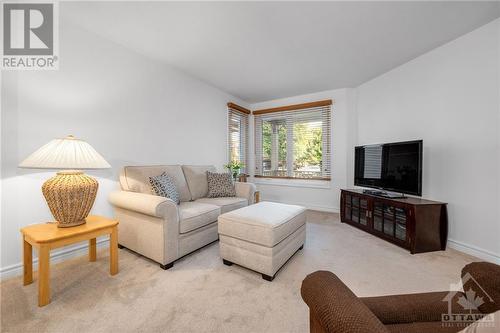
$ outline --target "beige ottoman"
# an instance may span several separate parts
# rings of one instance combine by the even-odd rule
[[[220,215],[218,221],[218,228],[220,243],[220,254],[225,265],[230,265],[234,263],[261,273],[265,280],[272,281],[276,273],[290,258],[296,252],[302,248],[306,237],[306,217],[305,208],[300,206],[268,202],[262,202],[242,208]]]

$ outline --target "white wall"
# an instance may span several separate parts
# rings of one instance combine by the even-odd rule
[[[92,213],[112,216],[112,210],[106,199],[109,192],[116,187],[117,174],[120,167],[129,164],[214,164],[220,169],[227,159],[227,101],[233,101],[245,105],[232,96],[165,65],[132,52],[120,46],[81,29],[66,21],[60,20],[60,65],[58,71],[28,71],[2,72],[2,98],[1,131],[2,165],[1,240],[1,269],[3,273],[18,269],[21,258],[21,241],[19,229],[25,225],[47,221],[52,219],[40,190],[42,183],[53,175],[53,171],[45,172],[17,168],[18,163],[42,145],[54,138],[72,134],[89,142],[114,167],[110,170],[87,172],[99,179],[100,189]]]
[[[499,72],[500,62],[499,39],[500,19],[478,29],[360,86],[357,90],[357,135],[359,144],[364,144],[416,139],[424,139],[424,158],[423,197],[448,202],[450,245],[490,260],[500,261],[500,172],[500,136]]]
[[[106,200],[107,193],[116,187],[118,167],[127,164],[179,163],[214,164],[220,167],[226,162],[227,118],[225,103],[231,100],[253,109],[272,107],[331,98],[335,100],[332,110],[333,172],[331,183],[317,183],[315,187],[285,186],[278,181],[258,185],[264,200],[298,203],[316,209],[339,211],[339,189],[353,186],[353,147],[358,144],[423,138],[424,142],[424,197],[449,202],[450,240],[453,246],[488,259],[498,261],[500,250],[500,157],[499,62],[500,48],[498,20],[354,89],[342,89],[310,94],[248,105],[225,93],[163,64],[139,55],[62,20],[60,32],[60,70],[51,72],[2,72],[1,157],[2,194],[0,232],[0,270],[4,272],[17,270],[21,257],[20,227],[52,219],[40,190],[41,184],[54,173],[17,169],[17,163],[52,138],[72,134],[89,141],[112,165],[114,169],[91,172],[100,181],[100,190],[92,213],[112,216],[112,211]]]
[[[417,139],[424,139],[424,162],[423,197],[447,202],[449,217],[449,242],[450,246],[491,261],[500,262],[500,31],[500,19],[478,29],[366,83],[355,89],[342,89],[280,99],[251,105],[252,110],[333,98],[335,102],[332,112],[333,120],[333,179],[327,184],[318,182],[314,185],[327,188],[300,187],[305,182],[256,179],[262,198],[267,200],[300,204],[310,208],[338,212],[340,188],[353,187],[353,155],[354,145]]]
[[[497,217],[496,223],[500,225],[500,203],[499,205],[500,197],[500,83],[497,86],[498,93],[497,96],[497,102],[499,106],[498,108],[497,115],[497,164],[498,168],[497,169]],[[496,41],[497,45],[497,55],[500,55],[500,27],[498,27],[497,32],[497,37]],[[500,81],[500,64],[497,64],[497,79]],[[498,259],[499,254],[500,256],[500,250],[495,253]],[[497,19],[497,26],[500,26],[500,23]],[[497,240],[497,244],[500,243],[500,240]],[[500,238],[500,235],[497,237]],[[497,259],[497,263],[499,260]]]
[[[347,148],[353,145],[356,133],[350,129],[355,128],[353,113],[354,93],[351,89],[340,89],[275,100],[253,104],[249,107],[254,110],[315,101],[333,98],[332,114],[332,181],[315,181],[260,179],[253,179],[261,193],[261,200],[265,200],[304,205],[309,208],[335,212],[339,212],[340,188],[346,188],[349,183],[348,178],[349,170],[353,168],[349,164],[351,160],[346,158],[350,153]],[[253,137],[250,143],[253,147]],[[254,170],[252,161],[251,170]]]

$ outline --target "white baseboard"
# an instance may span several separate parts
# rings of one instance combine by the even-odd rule
[[[294,202],[288,201],[284,202],[275,200],[261,200],[263,201],[267,201],[281,203],[285,204],[298,205],[305,207],[310,210],[313,210],[326,212],[339,213],[340,211],[338,207],[332,206],[326,206],[310,204],[307,204],[299,202]]]
[[[51,263],[55,263],[60,262],[67,259],[80,256],[88,253],[88,244],[83,244],[74,247],[70,247],[66,249],[59,251],[51,253],[50,259]],[[23,275],[23,265],[21,261],[19,263],[4,267],[0,268],[0,280],[16,276]],[[98,248],[109,246],[109,238],[105,238],[101,239],[98,239],[96,243]],[[38,264],[38,258],[33,258],[33,269],[37,268]]]
[[[490,251],[473,246],[465,243],[450,239],[448,239],[447,245],[451,248],[479,258],[500,265],[500,255],[494,253]]]
[[[454,249],[490,262],[492,262],[500,265],[500,255],[491,252],[487,250],[483,249],[454,240],[450,239],[448,241],[448,246]],[[51,256],[51,263],[56,263],[71,258],[77,257],[86,254],[88,250],[88,244],[83,244],[78,246],[68,248],[58,252],[54,252]],[[19,276],[23,274],[23,266],[21,261],[19,263],[5,267],[0,268],[0,280],[16,276]],[[338,207],[329,206],[313,205],[298,203],[287,202],[285,203],[301,205],[311,210],[338,213],[339,211]],[[97,240],[97,248],[108,247],[109,239],[106,238]],[[34,258],[33,263],[33,269],[37,268],[38,262],[38,258]],[[274,200],[273,202],[279,202]]]

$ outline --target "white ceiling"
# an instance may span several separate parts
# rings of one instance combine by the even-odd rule
[[[60,9],[61,16],[87,29],[149,57],[163,61],[250,103],[319,91],[356,86],[482,25],[500,16],[500,2],[449,2],[212,2],[62,2]]]

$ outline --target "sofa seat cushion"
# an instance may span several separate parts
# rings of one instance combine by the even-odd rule
[[[180,201],[191,201],[191,196],[181,165],[156,165],[154,166],[125,166],[122,170],[120,176],[120,185],[123,190],[148,194],[155,194],[152,190],[149,178],[160,175],[164,173],[171,177],[176,186],[180,196]]]
[[[269,247],[273,247],[291,234],[305,224],[306,219],[305,208],[300,206],[269,202],[260,202],[260,203],[241,208],[221,215],[219,218],[218,226],[219,234],[236,238]]]
[[[220,207],[218,206],[205,203],[197,202],[181,202],[179,206],[179,218],[180,232],[181,234],[189,232],[209,224],[217,221],[218,216],[220,215]]]
[[[248,201],[246,198],[232,197],[220,197],[218,198],[201,198],[195,201],[197,202],[206,203],[218,206],[221,208],[221,213],[225,213],[230,211],[244,207],[248,205]]]
[[[208,192],[208,188],[207,171],[215,172],[215,166],[193,166],[183,165],[182,168],[191,196],[191,200],[195,200],[207,196]]]

